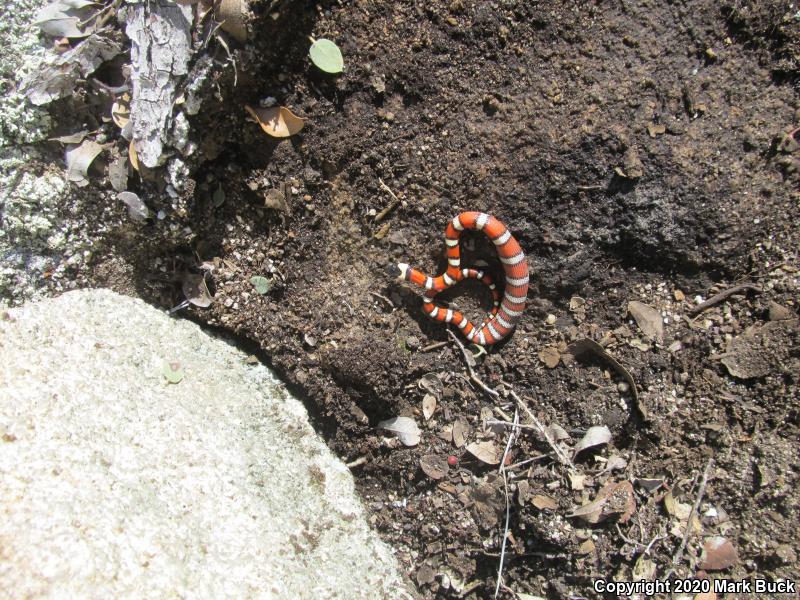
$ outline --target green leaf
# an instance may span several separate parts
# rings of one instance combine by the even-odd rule
[[[309,50],[309,55],[313,63],[324,72],[331,73],[339,73],[343,71],[344,67],[344,61],[340,50],[334,42],[324,38],[315,40]]]
[[[257,293],[264,295],[271,289],[272,285],[271,281],[265,277],[261,276],[254,276],[250,278],[250,282],[254,287]]]
[[[176,384],[180,382],[184,377],[184,371],[179,362],[166,362],[162,368],[162,374],[169,383]]]

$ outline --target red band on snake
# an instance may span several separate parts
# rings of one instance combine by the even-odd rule
[[[410,282],[426,290],[423,303],[423,310],[429,317],[442,322],[452,323],[459,327],[468,340],[479,345],[491,345],[505,338],[511,333],[525,306],[529,282],[529,271],[525,256],[520,246],[504,224],[497,219],[484,213],[470,211],[459,214],[449,223],[445,232],[445,239],[448,268],[441,276],[432,277],[403,263],[397,265],[399,279]],[[479,279],[492,290],[494,305],[488,316],[479,326],[475,326],[460,311],[441,306],[434,302],[435,295],[468,278]],[[504,269],[506,284],[502,298],[491,278],[480,271],[473,269],[462,269],[460,262],[460,234],[465,229],[483,232],[494,244]]]

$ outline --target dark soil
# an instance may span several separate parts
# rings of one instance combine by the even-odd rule
[[[788,2],[586,3],[431,1],[423,2],[349,2],[255,8],[252,40],[245,50],[230,42],[238,73],[222,67],[200,115],[190,121],[198,148],[184,197],[170,204],[146,181],[136,187],[153,210],[165,209],[166,220],[136,225],[106,191],[82,207],[109,231],[100,232],[88,280],[170,308],[184,300],[179,278],[207,266],[214,300],[209,308],[190,307],[183,314],[250,341],[304,398],[328,444],[351,466],[376,531],[393,546],[423,599],[494,596],[508,501],[510,514],[500,597],[597,597],[595,579],[659,579],[669,572],[686,530],[687,512],[702,492],[697,522],[674,572],[680,577],[799,579],[798,549],[800,462],[800,328],[798,324],[798,144],[785,134],[799,124],[800,17]],[[443,232],[447,221],[464,209],[487,211],[506,223],[525,250],[532,275],[530,304],[512,337],[480,358],[474,372],[486,385],[504,391],[496,401],[469,380],[463,357],[442,326],[424,317],[418,292],[385,276],[385,266],[404,260],[432,274],[443,270]],[[557,442],[567,458],[589,427],[607,425],[612,440],[561,463],[536,427],[522,429],[509,448],[507,478],[465,450],[466,443],[491,442],[503,453],[511,429],[486,423],[486,419],[532,421],[507,392],[512,389],[545,427],[559,425],[568,437]],[[268,138],[242,109],[270,95],[308,120],[302,133],[283,141]],[[346,71],[340,77],[324,76],[307,59],[308,35],[336,40],[345,55]],[[571,513],[599,495],[603,485],[629,481],[619,497],[636,505],[631,516],[608,501],[597,524]],[[414,417],[423,431],[421,444],[407,448],[375,425],[399,415]],[[645,303],[661,313],[663,339],[648,340],[626,309],[630,300]],[[724,536],[738,552],[731,566],[715,571],[700,555],[709,536]],[[598,342],[628,370],[639,391],[638,404],[624,376],[596,352],[576,356],[568,345],[586,337]],[[466,236],[465,264],[484,262],[501,279],[495,252],[481,236]],[[756,286],[693,315],[697,302],[745,280]],[[438,377],[435,413],[426,421],[419,382],[428,373]],[[454,300],[475,314],[488,298],[481,286],[465,286]],[[275,188],[286,191],[288,211],[264,208],[265,194]],[[394,201],[381,181],[403,202],[379,224],[374,216]],[[271,280],[270,292],[258,295],[249,279],[259,274]],[[465,444],[453,442],[454,424],[467,429]],[[452,455],[459,463],[444,469],[430,468]],[[227,54],[212,42],[208,50],[222,61]],[[712,459],[705,488],[700,478]]]

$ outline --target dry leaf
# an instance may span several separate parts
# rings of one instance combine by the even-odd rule
[[[468,432],[468,426],[464,420],[458,419],[453,425],[452,434],[452,438],[454,445],[458,448],[462,447],[465,443]]]
[[[54,37],[79,38],[92,34],[93,28],[81,29],[80,24],[88,19],[93,9],[86,10],[93,2],[74,0],[69,1],[57,0],[42,8],[35,17],[34,22],[46,34]]]
[[[449,469],[446,457],[435,455],[425,455],[420,460],[420,466],[425,474],[435,480],[442,479],[447,473]]]
[[[182,291],[189,302],[194,305],[203,308],[207,307],[212,303],[213,299],[202,274],[185,274],[182,287]]]
[[[664,479],[654,478],[638,478],[636,481],[640,486],[648,492],[651,493],[655,491],[661,487],[664,483]]]
[[[551,423],[547,429],[550,436],[556,441],[561,441],[565,440],[570,439],[570,435],[566,431],[565,429],[556,423]]]
[[[136,171],[139,171],[139,167],[138,156],[137,152],[135,148],[133,140],[129,143],[128,154],[131,165]]]
[[[429,393],[425,395],[423,399],[422,404],[423,415],[426,421],[430,419],[434,413],[437,405],[437,401],[435,396]]]
[[[602,488],[594,500],[576,509],[568,517],[579,517],[590,523],[597,523],[617,514],[619,523],[625,523],[630,519],[636,508],[633,488],[630,482],[624,481],[617,483],[609,482]]]
[[[580,491],[584,489],[584,484],[587,476],[578,473],[574,471],[569,471],[568,475],[570,482],[570,486],[573,491]]]
[[[51,141],[57,141],[64,144],[80,144],[89,133],[87,130],[82,130],[82,131],[72,134],[51,138],[48,139]]]
[[[273,188],[268,191],[265,196],[265,207],[284,212],[288,212],[288,206],[286,202],[284,194],[279,190]]]
[[[120,129],[124,129],[130,120],[130,95],[126,93],[115,99],[115,100],[111,108],[111,116],[113,121]]]
[[[703,547],[700,568],[706,570],[722,570],[734,565],[738,562],[738,554],[735,548],[727,538],[719,536],[715,536],[707,539]]]
[[[502,457],[498,447],[491,441],[486,441],[482,442],[475,442],[471,443],[466,446],[467,451],[481,461],[487,464],[494,465],[499,464]]]
[[[393,432],[403,444],[407,446],[416,446],[420,441],[421,437],[421,433],[416,423],[412,418],[406,417],[396,417],[381,422],[377,425],[380,428]]]
[[[634,581],[645,580],[651,580],[655,578],[656,569],[657,567],[654,561],[647,559],[646,554],[642,554],[637,560],[632,571],[632,578]]]
[[[245,104],[245,109],[257,120],[264,132],[273,137],[284,138],[298,133],[304,127],[304,119],[296,116],[287,108],[282,106],[266,108],[254,108]]]
[[[128,180],[128,163],[127,158],[115,151],[114,153],[115,157],[108,165],[107,174],[109,182],[114,190],[118,192],[122,192],[126,189]]]
[[[590,523],[598,523],[601,519],[602,511],[607,499],[604,497],[599,497],[592,501],[579,507],[572,512],[568,517],[579,517]]]
[[[581,452],[587,449],[607,444],[611,439],[611,432],[607,426],[592,426],[586,433],[576,446],[572,455],[576,456]]]
[[[423,390],[433,395],[437,398],[441,397],[443,393],[443,385],[440,378],[434,373],[426,373],[418,382],[418,387]]]
[[[136,221],[145,221],[149,216],[149,210],[143,201],[134,192],[124,191],[118,194],[117,198],[128,206],[129,217]]]
[[[543,495],[535,495],[531,498],[531,502],[538,510],[555,510],[558,508],[558,504],[555,499],[549,496]]]
[[[605,518],[614,514],[619,514],[618,522],[625,523],[633,516],[636,508],[635,497],[632,484],[628,481],[624,481],[616,484],[606,484],[601,492],[607,494],[607,502],[603,508],[603,515]]]
[[[67,179],[80,187],[88,185],[87,172],[89,167],[94,160],[105,147],[92,140],[86,140],[78,146],[72,146],[66,150],[65,156],[67,167]]]
[[[663,321],[660,312],[656,309],[639,301],[632,301],[628,303],[628,311],[634,319],[646,337],[659,343],[663,341]]]
[[[601,346],[593,340],[587,338],[583,338],[570,344],[567,351],[574,356],[579,356],[588,351],[593,352],[610,363],[615,370],[621,375],[629,385],[637,408],[641,416],[645,420],[649,419],[648,413],[645,407],[641,404],[638,393],[638,389],[632,376],[627,369]]]
[[[579,546],[578,550],[578,554],[585,555],[591,554],[595,552],[595,544],[592,539],[588,539]]]
[[[545,348],[538,353],[538,358],[549,368],[555,368],[558,364],[561,357],[559,351],[554,347],[550,346]]]

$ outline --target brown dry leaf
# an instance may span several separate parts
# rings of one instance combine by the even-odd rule
[[[587,449],[607,444],[611,439],[611,432],[607,426],[592,426],[575,447],[573,454],[575,457],[581,452]]]
[[[610,363],[615,370],[622,376],[629,385],[637,408],[640,414],[644,420],[648,420],[649,416],[647,411],[640,401],[636,384],[630,372],[598,343],[588,338],[584,338],[571,343],[568,347],[567,352],[576,357],[588,351],[593,352]]]
[[[249,12],[248,4],[246,0],[221,0],[217,6],[215,18],[220,24],[221,29],[228,33],[241,43],[245,42],[248,36],[246,22]]]
[[[442,479],[448,472],[449,466],[445,457],[431,454],[423,456],[420,460],[420,466],[424,473],[434,480]]]
[[[87,172],[91,164],[104,148],[105,146],[98,143],[92,140],[85,140],[80,145],[71,147],[66,150],[65,157],[67,167],[66,178],[80,187],[88,185]]]
[[[418,382],[418,387],[428,393],[433,395],[437,398],[441,397],[443,393],[443,385],[441,379],[434,373],[428,373],[423,375]]]
[[[459,418],[453,425],[452,434],[452,438],[454,445],[458,448],[462,447],[465,443],[469,428],[465,421]]]
[[[131,165],[136,171],[139,171],[139,167],[138,154],[135,148],[133,140],[131,141],[128,148],[128,154]]]
[[[561,357],[559,352],[557,348],[551,346],[545,348],[538,353],[538,358],[549,368],[555,368],[558,364]]]
[[[279,190],[273,188],[268,191],[265,196],[265,207],[268,208],[284,212],[288,212],[288,206],[286,202],[284,194]]]
[[[430,419],[434,413],[437,405],[436,397],[432,394],[429,393],[424,396],[422,403],[422,407],[423,415],[426,421]]]
[[[568,517],[579,517],[592,524],[597,523],[602,519],[602,511],[607,499],[598,495],[596,499],[575,509]]]
[[[113,122],[121,129],[124,129],[129,122],[130,118],[130,98],[129,94],[125,93],[114,101],[111,108],[111,114]]]
[[[266,108],[254,108],[245,104],[245,109],[253,116],[260,125],[264,132],[273,137],[284,138],[295,134],[302,130],[304,125],[304,119],[296,116],[287,108],[282,106]]]
[[[631,518],[636,508],[633,488],[629,480],[617,483],[608,482],[600,491],[594,500],[576,509],[568,517],[580,517],[590,523],[596,523],[618,514],[618,522],[625,523]]]
[[[663,321],[660,312],[656,309],[648,305],[638,301],[632,301],[628,303],[628,311],[635,320],[645,336],[652,340],[659,342],[663,342]]]
[[[738,553],[735,548],[727,538],[719,536],[715,536],[707,539],[703,547],[700,568],[706,570],[722,570],[734,565],[738,562]]]
[[[481,461],[487,464],[494,465],[499,464],[502,457],[501,452],[495,444],[491,441],[485,441],[483,442],[475,442],[471,443],[466,446],[467,451]]]
[[[555,499],[549,496],[539,494],[535,495],[531,498],[531,502],[538,510],[555,510],[558,508],[558,504]]]
[[[616,484],[607,484],[600,492],[606,491],[608,501],[603,508],[604,518],[616,514],[620,515],[618,519],[619,523],[626,523],[633,515],[636,509],[635,497],[632,484],[628,481],[624,481]]]
[[[190,303],[202,308],[208,307],[212,303],[213,299],[207,286],[204,275],[200,274],[185,274],[182,289],[185,296]]]
[[[585,555],[593,554],[595,551],[595,544],[592,539],[588,539],[579,546],[578,550],[578,554]]]

